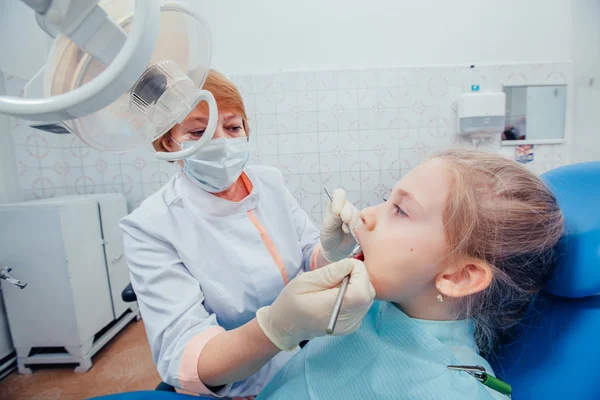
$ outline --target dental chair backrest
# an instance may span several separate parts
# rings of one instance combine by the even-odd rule
[[[600,162],[590,162],[562,167],[548,172],[542,176],[557,198],[565,219],[565,233],[559,244],[557,265],[542,295],[534,302],[525,319],[512,333],[516,339],[512,343],[501,346],[491,360],[496,374],[513,386],[513,399],[519,400],[546,399],[572,399],[577,400],[600,399],[600,376],[598,365],[600,361]]]

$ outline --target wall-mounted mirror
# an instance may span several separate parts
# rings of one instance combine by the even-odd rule
[[[566,102],[567,90],[567,85],[530,85],[526,86],[504,86],[503,90],[506,95],[506,117],[505,128],[502,134],[502,145],[508,145],[554,143],[560,143],[564,141],[565,135]]]

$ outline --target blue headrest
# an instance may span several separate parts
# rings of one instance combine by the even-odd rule
[[[600,294],[600,162],[588,162],[565,166],[549,171],[541,176],[557,198],[565,220],[565,233],[559,243],[558,248],[558,265],[544,291],[560,297],[579,298]]]

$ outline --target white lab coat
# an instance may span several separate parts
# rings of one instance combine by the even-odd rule
[[[199,381],[195,366],[201,350],[209,339],[225,330],[232,330],[250,321],[260,307],[269,305],[276,299],[286,283],[302,271],[310,270],[314,251],[319,241],[319,232],[285,186],[281,172],[271,167],[251,166],[244,171],[251,182],[251,193],[239,203],[224,200],[204,191],[182,172],[173,177],[164,187],[144,201],[141,206],[120,221],[124,235],[125,253],[129,265],[132,284],[137,296],[154,360],[163,381],[177,387],[203,394],[213,394]],[[280,353],[256,373],[243,381],[226,386],[215,395],[228,397],[256,395],[293,355],[296,351]]]

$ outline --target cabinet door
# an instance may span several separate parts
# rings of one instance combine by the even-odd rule
[[[118,224],[121,218],[127,215],[127,206],[125,198],[121,196],[107,196],[99,199],[99,209],[105,246],[104,246],[107,263],[107,267],[115,316],[117,318],[123,314],[130,305],[124,302],[121,297],[122,290],[129,284],[130,280],[128,267],[124,255],[124,250],[122,234]]]
[[[113,308],[109,288],[109,281],[107,276],[100,222],[98,214],[98,203],[87,199],[80,202],[68,204],[60,208],[62,232],[67,259],[67,266],[72,295],[72,301],[77,317],[77,322],[81,337],[88,338],[94,335],[108,324],[114,320]]]

